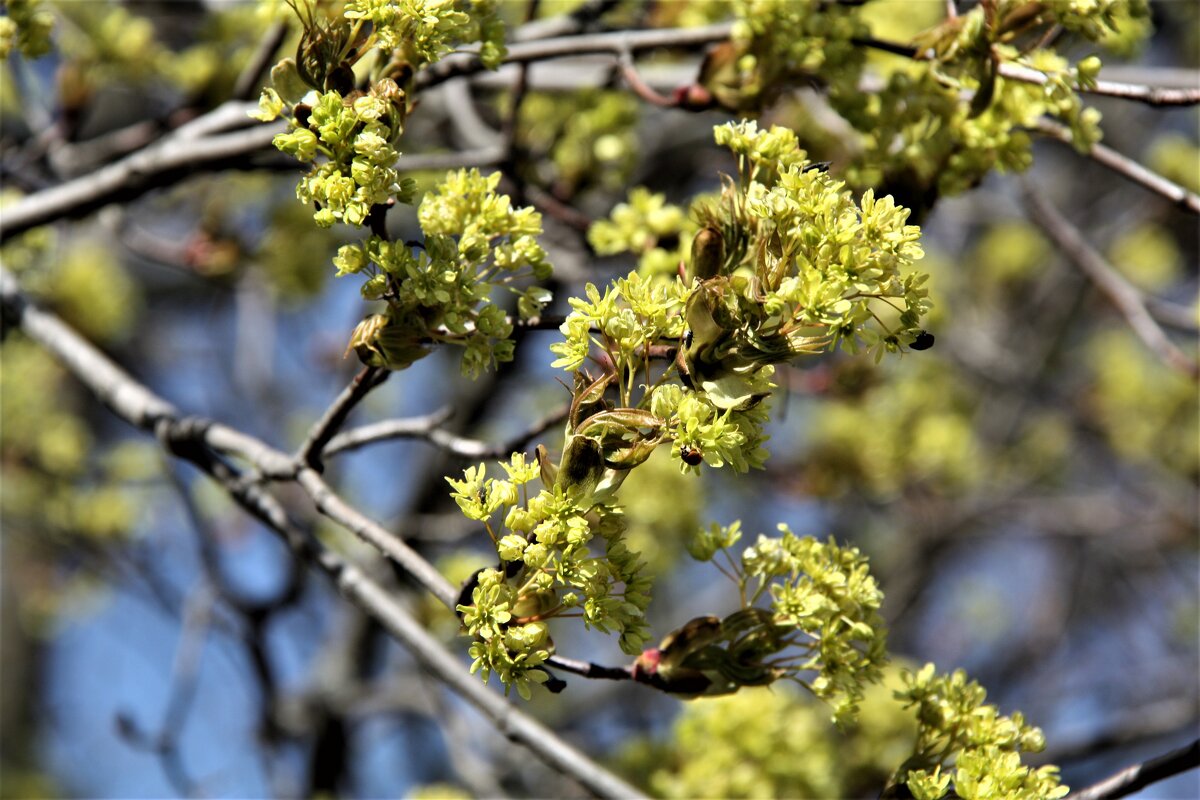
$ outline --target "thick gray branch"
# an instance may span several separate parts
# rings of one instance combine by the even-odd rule
[[[174,135],[90,174],[28,196],[0,211],[0,243],[25,230],[65,217],[77,217],[109,204],[140,195],[153,188],[169,185],[186,174],[201,169],[217,169],[239,162],[249,154],[269,146],[274,135],[284,129],[279,125],[266,125],[209,137],[196,139]]]

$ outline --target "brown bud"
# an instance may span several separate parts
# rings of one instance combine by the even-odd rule
[[[693,279],[706,280],[717,276],[724,264],[725,256],[725,244],[723,235],[718,229],[707,227],[697,233],[692,243],[691,254],[691,272]]]

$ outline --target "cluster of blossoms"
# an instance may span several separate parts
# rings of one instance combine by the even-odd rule
[[[482,41],[481,57],[486,65],[495,68],[504,56],[503,25],[496,16],[496,0],[403,0],[348,0],[340,17],[321,20],[319,10],[299,2],[297,9],[305,28],[296,59],[285,59],[272,73],[272,85],[261,94],[259,119],[270,120],[287,111],[292,130],[275,138],[276,148],[314,166],[297,187],[298,199],[318,205],[314,220],[325,228],[338,221],[362,226],[374,206],[411,201],[412,183],[400,181],[395,167],[401,153],[394,148],[402,133],[410,105],[411,81],[417,70],[441,58],[461,42]],[[380,64],[366,91],[358,88],[353,66],[372,50],[378,51]]]
[[[638,653],[647,636],[644,612],[649,601],[650,579],[642,573],[643,563],[622,542],[624,527],[619,509],[597,501],[598,495],[581,496],[581,490],[551,478],[546,464],[528,463],[521,453],[502,465],[508,479],[488,478],[483,464],[467,469],[462,480],[449,479],[455,500],[466,517],[483,523],[495,543],[500,562],[496,568],[480,570],[465,590],[458,609],[467,632],[475,639],[470,649],[473,672],[480,671],[484,680],[494,671],[505,685],[528,699],[532,683],[545,683],[548,674],[539,668],[554,649],[545,621],[558,616],[580,617],[589,628],[619,632],[621,648],[629,654]],[[541,474],[544,487],[534,495],[527,485]],[[593,553],[595,539],[602,541],[602,556]]]
[[[339,92],[309,93],[304,101],[293,105],[290,131],[276,136],[274,142],[277,148],[303,162],[313,162],[313,167],[297,186],[297,198],[316,205],[314,220],[324,228],[339,222],[362,226],[375,206],[387,206],[390,201],[411,202],[415,182],[401,179],[396,165],[401,153],[394,147],[402,132],[406,108],[405,94],[392,79],[385,78],[373,85],[368,93],[345,99]],[[284,103],[277,90],[266,89],[261,100],[259,119],[273,120],[283,109]]]
[[[54,21],[52,13],[43,7],[40,0],[6,0],[5,9],[6,15],[0,18],[0,60],[6,59],[14,50],[29,58],[36,58],[48,52],[50,48],[50,35]]]
[[[683,384],[720,411],[754,410],[768,393],[773,365],[841,345],[853,352],[867,347],[878,357],[927,339],[918,325],[929,307],[924,274],[909,269],[922,255],[919,227],[907,223],[908,211],[868,190],[857,204],[842,184],[808,162],[792,131],[777,126],[762,132],[753,121],[717,126],[716,140],[738,158],[739,180],[727,179],[719,198],[697,200],[692,209],[701,229],[691,233],[690,286],[667,280],[670,300],[683,303],[682,336],[675,365]],[[576,369],[596,343],[618,364],[640,357],[642,341],[626,351],[611,328],[623,329],[632,315],[648,319],[664,309],[623,298],[630,281],[618,282],[603,303],[579,301],[563,328],[565,341],[554,346],[558,366]],[[606,253],[641,250],[643,271],[662,276],[656,265],[669,252],[657,246],[659,236],[639,238],[632,229],[644,220],[655,220],[662,236],[675,235],[682,227],[681,216],[644,191],[634,190],[629,203],[615,210],[612,220],[598,225],[591,239]],[[650,336],[671,337],[674,330],[668,321],[650,329]]]
[[[636,679],[684,696],[716,695],[790,679],[833,705],[835,720],[848,720],[886,658],[879,592],[858,549],[796,536],[784,526],[734,557],[728,551],[740,538],[739,524],[702,530],[688,548],[694,558],[714,563],[736,583],[742,607],[725,617],[698,616],[647,650],[650,583],[641,558],[628,548],[617,493],[629,473],[667,442],[685,470],[730,465],[740,472],[763,464],[768,395],[775,365],[840,347],[884,353],[929,346],[919,323],[929,308],[924,275],[910,269],[922,253],[906,210],[868,190],[857,202],[843,186],[807,160],[792,131],[741,123],[717,127],[716,140],[738,159],[738,178],[726,178],[719,196],[700,200],[689,215],[642,190],[590,234],[601,252],[634,251],[642,257],[642,270],[573,300],[553,364],[574,374],[573,398],[558,463],[540,446],[534,463],[517,453],[503,466],[504,478],[489,477],[482,463],[449,482],[462,514],[486,528],[499,563],[475,572],[456,607],[471,643],[472,669],[527,697],[550,677],[544,666],[554,650],[549,620],[577,616],[587,627],[618,633]],[[535,315],[548,298],[544,290],[513,288],[516,279],[548,277],[539,216],[496,192],[498,177],[465,170],[452,174],[420,204],[421,245],[392,243],[376,214],[414,194],[397,169],[413,74],[466,40],[481,41],[484,61],[496,64],[504,52],[493,2],[350,0],[337,20],[321,21],[309,5],[298,58],[281,62],[261,100],[260,119],[289,116],[290,130],[276,138],[278,148],[314,166],[296,189],[322,227],[338,222],[371,226],[373,235],[338,250],[337,273],[363,275],[363,297],[388,304],[356,329],[351,344],[365,363],[405,368],[438,342],[463,344],[465,372],[511,357],[511,320],[490,302],[496,286],[514,290],[522,317]],[[733,107],[758,106],[785,74],[825,71],[834,97],[847,96],[863,65],[852,40],[866,33],[851,10],[822,3],[738,3],[742,15],[729,46],[706,63],[705,78],[717,101]],[[982,782],[1058,794],[1054,773],[1020,766],[1019,750],[1035,749],[1040,733],[994,713],[959,675],[936,679],[928,669],[911,680],[904,698],[920,707],[921,739],[902,777],[917,797],[941,797],[952,780],[943,760],[954,753],[954,787],[977,790]],[[1094,67],[1031,62],[1047,75],[1039,108],[1086,125],[1070,83],[1094,79]],[[980,85],[964,119],[983,119],[1006,97],[995,76]],[[374,46],[384,54],[378,72],[359,89],[352,65]],[[942,88],[971,73],[947,56],[940,63]],[[598,378],[583,369],[590,358],[601,370]],[[675,260],[687,260],[686,269],[672,275]]]
[[[897,777],[917,800],[935,800],[949,796],[980,798],[1018,798],[1022,800],[1051,800],[1065,796],[1069,788],[1059,785],[1057,767],[1047,766],[1034,769],[1021,764],[1020,753],[1038,753],[1046,746],[1041,730],[1026,724],[1019,711],[1010,716],[1000,715],[996,707],[985,703],[986,691],[959,669],[950,675],[937,674],[933,664],[927,664],[918,673],[904,673],[905,686],[896,697],[907,706],[914,708],[918,724],[917,741],[913,756],[898,770]]]
[[[919,70],[893,72],[882,89],[867,102],[863,96],[832,99],[835,108],[862,133],[860,159],[850,178],[865,183],[908,181],[951,195],[969,188],[993,168],[1021,172],[1032,164],[1031,141],[1028,133],[1044,115],[1063,121],[1069,129],[1074,146],[1085,152],[1101,138],[1099,110],[1084,106],[1077,90],[1094,85],[1101,63],[1096,56],[1086,57],[1074,66],[1053,50],[1022,46],[1032,24],[1034,32],[1043,32],[1049,25],[1060,24],[1096,39],[1105,26],[1103,13],[1093,17],[1065,10],[1060,13],[1043,7],[1032,19],[1022,16],[1031,10],[1011,3],[983,4],[926,32],[914,42],[918,54],[925,58]],[[1018,80],[1001,76],[1001,64],[1024,71],[1031,80]]]
[[[1100,139],[1099,111],[1083,106],[1077,91],[1093,86],[1101,63],[1093,54],[1073,65],[1046,45],[1055,30],[1118,51],[1126,51],[1149,32],[1147,0],[1099,0],[1083,3],[1072,0],[1002,0],[980,4],[925,31],[909,42],[891,42],[892,47],[912,47],[912,57],[882,66],[883,89],[864,93],[859,86],[865,80],[877,80],[863,54],[875,31],[866,21],[872,14],[860,4],[742,0],[733,4],[736,21],[732,40],[709,59],[699,81],[718,104],[733,111],[759,108],[784,86],[814,79],[825,84],[830,105],[860,133],[847,152],[847,178],[856,186],[905,187],[916,195],[910,204],[921,207],[940,193],[958,193],[975,184],[991,169],[1024,170],[1032,163],[1028,131],[1044,114],[1065,123],[1074,145],[1084,151]],[[1002,68],[1026,72],[1026,80],[1002,76]]]
[[[417,213],[424,236],[421,246],[391,242],[378,235],[340,248],[334,262],[339,275],[360,274],[368,277],[361,290],[366,299],[387,301],[387,311],[364,319],[352,336],[351,345],[364,363],[400,370],[428,353],[432,343],[449,343],[463,347],[462,370],[474,376],[490,365],[512,359],[512,324],[493,294],[497,288],[513,292],[520,317],[527,319],[538,314],[550,296],[548,291],[535,285],[519,289],[514,284],[526,278],[545,281],[552,269],[537,238],[542,232],[540,214],[530,208],[513,208],[510,198],[496,192],[500,173],[484,176],[476,170],[461,170],[450,174],[423,198]]]
[[[516,309],[524,319],[538,314],[550,294],[537,286],[519,289],[512,284],[526,277],[544,281],[551,269],[536,236],[541,234],[541,215],[529,208],[514,208],[509,198],[496,192],[500,175],[482,176],[475,170],[452,173],[421,202],[417,215],[425,237],[419,245],[393,243],[386,235],[382,217],[393,204],[413,202],[416,181],[401,177],[399,144],[411,106],[411,81],[417,69],[432,63],[465,41],[483,41],[482,59],[493,67],[504,57],[503,32],[493,0],[405,0],[401,3],[349,0],[339,16],[328,17],[319,7],[301,2],[294,5],[304,29],[296,57],[282,60],[271,72],[271,86],[263,90],[256,118],[267,121],[286,115],[290,129],[274,138],[275,147],[312,166],[296,187],[298,199],[315,206],[314,221],[323,228],[339,223],[370,227],[373,235],[340,249],[334,261],[338,275],[364,275],[363,297],[387,302],[386,311],[368,316],[352,334],[350,345],[364,363],[401,370],[428,353],[432,343],[451,343],[464,347],[462,370],[470,376],[512,356],[512,323],[494,293],[499,288],[517,294]],[[379,52],[378,64],[361,88],[352,67],[372,50]]]
[[[728,694],[743,686],[766,685],[782,678],[792,679],[834,706],[834,720],[848,721],[854,714],[866,683],[877,680],[886,658],[886,632],[879,612],[882,596],[859,549],[794,535],[785,525],[779,525],[780,537],[761,536],[735,560],[728,550],[741,539],[740,522],[724,527],[713,524],[689,542],[689,553],[698,560],[711,561],[738,585],[742,608],[723,619],[701,616],[666,637],[657,649],[645,651],[635,666],[652,682],[669,691],[709,695]],[[713,559],[721,553],[726,565]]]
[[[551,346],[558,366],[574,373],[575,388],[560,459],[553,465],[544,447],[537,451],[543,490],[519,502],[517,489],[536,474],[523,460],[505,466],[509,481],[492,481],[479,466],[451,485],[463,513],[488,525],[501,566],[483,572],[461,608],[478,668],[525,692],[549,652],[543,622],[577,608],[589,626],[620,630],[625,651],[635,653],[645,638],[644,612],[648,588],[635,556],[623,545],[615,496],[622,483],[661,444],[669,442],[684,471],[728,465],[739,471],[762,466],[771,379],[776,364],[840,346],[897,351],[922,335],[917,326],[928,305],[921,274],[906,271],[920,254],[917,227],[905,224],[907,212],[868,193],[858,206],[834,179],[810,167],[791,132],[777,128],[761,132],[753,122],[717,127],[717,141],[739,157],[739,181],[728,180],[720,198],[698,202],[693,214],[701,228],[692,235],[688,283],[676,276],[629,274],[602,291],[590,283],[561,328],[564,340]],[[763,539],[745,553],[739,574],[745,607],[726,619],[704,617],[693,620],[639,660],[635,675],[668,690],[688,694],[721,694],[814,670],[819,676],[806,686],[847,715],[883,656],[883,633],[877,614],[879,596],[857,551],[794,536],[785,530],[781,539]],[[660,219],[663,235],[672,235],[684,217],[642,193],[632,201]],[[611,244],[634,245],[619,217],[602,230]],[[769,611],[754,605],[770,584],[774,605]],[[594,556],[588,545],[598,533],[606,543],[604,556]],[[503,531],[493,530],[489,518],[507,507]],[[701,545],[698,556],[710,560],[718,546]],[[583,369],[590,358],[602,368],[598,378]],[[737,538],[726,534],[722,548]]]
[[[497,15],[499,0],[346,0],[343,16],[358,25],[369,23],[373,34],[372,44],[395,60],[401,60],[414,70],[437,61],[464,42],[480,42],[479,56],[486,68],[495,69],[506,55],[503,24]]]
[[[730,7],[735,19],[730,41],[714,50],[705,61],[701,74],[701,83],[722,107],[736,111],[755,111],[769,103],[790,84],[819,76],[833,93],[853,93],[865,59],[862,49],[854,41],[868,36],[869,31],[853,4],[829,3],[824,0],[734,0]]]

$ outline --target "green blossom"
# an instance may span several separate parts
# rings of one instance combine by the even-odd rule
[[[743,607],[721,621],[714,617],[698,618],[667,636],[657,648],[645,651],[635,664],[635,677],[670,691],[693,695],[727,694],[744,686],[765,685],[784,678],[794,680],[834,706],[834,719],[840,723],[854,716],[866,684],[877,680],[886,657],[884,624],[878,612],[882,597],[867,569],[866,560],[857,549],[795,535],[780,524],[781,537],[760,536],[754,546],[744,549],[739,563],[727,557],[725,573],[737,582]],[[737,522],[725,529],[715,525],[695,539],[688,549],[703,560],[710,560],[740,539],[740,526]],[[769,608],[756,605],[769,597]]]
[[[599,255],[609,255],[624,252],[643,253],[655,247],[660,240],[672,236],[677,237],[686,227],[686,215],[682,209],[666,203],[664,195],[653,193],[643,187],[637,187],[630,191],[627,201],[619,204],[614,208],[608,220],[599,220],[591,226],[588,232],[588,240]]]
[[[54,17],[51,11],[42,5],[41,0],[6,0],[5,5],[6,16],[0,18],[0,60],[5,59],[15,50],[27,58],[35,59],[49,52],[51,44],[50,35],[54,25]]]
[[[1039,728],[1027,725],[1019,711],[1010,716],[1000,715],[995,706],[985,703],[986,693],[977,683],[968,679],[961,669],[947,675],[938,674],[933,664],[926,664],[920,671],[903,673],[904,688],[896,693],[897,699],[913,710],[919,725],[915,753],[897,772],[899,780],[912,788],[914,795],[934,799],[946,796],[951,788],[957,796],[968,798],[1013,798],[1021,800],[1064,797],[1069,789],[1059,784],[1056,766],[1033,769],[1021,764],[1021,752],[1039,752],[1044,746],[1044,739]]]
[[[483,42],[480,57],[489,68],[497,67],[505,55],[503,26],[496,18],[497,4],[495,0],[347,0],[344,13],[346,19],[371,21],[376,47],[385,52],[399,51],[414,69],[439,60],[460,44],[473,41]]]
[[[283,101],[274,88],[266,87],[262,91],[259,101],[259,111],[250,113],[251,117],[260,121],[267,122],[277,119],[283,111],[284,107]]]

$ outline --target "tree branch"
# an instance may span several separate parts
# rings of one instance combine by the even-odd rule
[[[720,23],[703,27],[655,29],[636,31],[622,31],[559,37],[510,44],[504,63],[525,63],[592,53],[610,53],[618,56],[623,48],[632,52],[661,48],[683,48],[696,47],[728,39],[733,23]],[[414,86],[418,91],[429,88],[452,78],[481,72],[486,69],[477,55],[466,52],[447,57],[425,69],[414,78]]]
[[[439,426],[453,415],[453,410],[449,407],[444,407],[434,412],[420,416],[386,420],[361,426],[342,432],[330,439],[324,450],[325,455],[329,456],[358,449],[374,443],[394,439],[418,438],[433,441],[433,431],[440,430]]]
[[[489,460],[507,458],[529,440],[566,418],[567,409],[563,408],[547,415],[507,441],[496,444],[461,436],[439,426],[451,416],[451,410],[447,408],[424,416],[383,421],[354,428],[337,435],[330,440],[324,451],[327,456],[363,447],[373,443],[394,439],[422,439],[453,454],[464,458]]]
[[[1077,92],[1126,99],[1154,106],[1187,106],[1200,104],[1200,89],[1191,85],[1184,87],[1168,87],[1108,80],[1097,80],[1093,86],[1077,88]],[[881,40],[869,37],[852,38],[852,44],[916,60],[925,60],[921,51],[911,45]],[[1038,85],[1045,85],[1050,79],[1047,74],[1037,69],[1006,61],[998,64],[998,74],[1006,79]]]
[[[232,97],[241,100],[252,100],[263,78],[273,65],[275,54],[288,34],[288,23],[279,19],[268,28],[254,53],[239,75],[234,87]]]
[[[1176,205],[1193,213],[1200,214],[1200,196],[1150,170],[1128,157],[1100,143],[1092,146],[1086,154],[1094,160],[1132,181],[1166,198]],[[1038,124],[1038,130],[1067,144],[1071,144],[1071,133],[1064,127],[1048,119],[1041,119]]]
[[[512,706],[463,669],[459,660],[427,632],[392,595],[292,522],[278,500],[222,460],[212,440],[227,448],[236,443],[258,442],[252,450],[274,461],[291,459],[257,440],[209,421],[181,417],[173,406],[142,386],[52,314],[41,310],[24,298],[13,276],[0,268],[0,301],[6,326],[17,326],[61,361],[67,369],[120,417],[144,430],[155,432],[173,454],[192,462],[218,481],[243,508],[283,537],[294,552],[329,575],[343,595],[375,619],[409,650],[418,662],[486,715],[504,736],[527,747],[552,768],[573,778],[600,797],[640,797],[640,792],[602,768],[537,721]],[[436,570],[396,537],[341,500],[313,469],[301,466],[294,477],[322,511],[396,561],[445,604],[453,604],[458,592]]]
[[[142,150],[87,175],[28,196],[0,211],[0,244],[25,230],[65,217],[78,217],[108,204],[140,195],[152,189],[169,185],[189,173],[202,169],[218,169],[240,162],[246,155],[269,147],[275,134],[283,130],[281,125],[261,125],[236,132],[203,138],[189,138],[176,133]]]
[[[370,391],[384,382],[391,375],[390,371],[376,367],[366,366],[359,372],[312,428],[306,440],[297,452],[296,461],[314,469],[319,473],[323,471],[322,458],[325,447],[343,425],[349,414]]]
[[[0,209],[0,244],[29,229],[64,218],[80,217],[111,203],[133,199],[154,189],[167,186],[194,172],[245,166],[247,158],[259,152],[274,153],[271,143],[275,135],[284,129],[278,124],[256,124],[252,127],[226,134],[198,136],[198,131],[215,120],[227,124],[231,106],[243,113],[252,106],[242,103],[228,103],[187,125],[198,125],[202,128],[182,127],[167,137],[94,172],[38,192]],[[493,166],[503,159],[502,148],[496,147],[453,153],[403,155],[399,163],[405,171],[442,170],[463,167]],[[269,160],[263,166],[297,172],[302,165],[289,158],[278,163]]]
[[[1097,80],[1093,86],[1077,88],[1077,92],[1126,99],[1154,106],[1187,106],[1200,104],[1200,88],[1174,88],[1135,84],[1105,80]],[[999,75],[1008,79],[1038,85],[1044,85],[1049,81],[1049,77],[1041,71],[1010,62],[1004,62],[999,65]]]
[[[1200,766],[1200,738],[1189,745],[1166,754],[1127,768],[1091,786],[1068,795],[1067,800],[1111,800],[1129,795],[1152,784]]]
[[[1167,336],[1148,311],[1142,293],[1120,276],[1084,238],[1081,233],[1026,180],[1022,185],[1030,219],[1041,228],[1067,257],[1113,304],[1126,319],[1136,334],[1164,363],[1186,374],[1194,380],[1200,380],[1200,368],[1195,360],[1183,353]]]
[[[406,648],[418,663],[483,713],[506,738],[525,746],[553,769],[574,779],[598,796],[615,798],[642,797],[641,793],[591,760],[540,723],[497,695],[463,669],[461,662],[419,624],[396,598],[373,581],[356,566],[342,558],[296,526],[276,499],[256,485],[248,483],[219,461],[211,460],[199,465],[222,485],[241,506],[269,527],[279,533],[298,555],[327,574],[344,596],[379,623]]]

